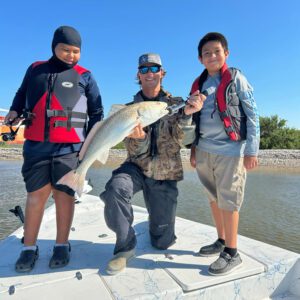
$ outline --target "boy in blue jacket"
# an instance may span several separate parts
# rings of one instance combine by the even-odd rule
[[[192,166],[196,168],[199,177],[207,193],[211,208],[211,212],[217,229],[218,238],[213,244],[202,247],[199,251],[198,256],[210,256],[219,255],[218,259],[210,265],[209,270],[210,275],[226,275],[242,265],[242,261],[237,249],[237,240],[239,216],[239,211],[243,202],[246,177],[246,170],[255,168],[259,162],[257,158],[259,147],[259,118],[253,94],[253,90],[244,75],[237,69],[227,67],[226,63],[229,53],[227,39],[221,34],[214,31],[205,35],[200,41],[198,47],[199,60],[206,68],[203,72],[193,83],[191,92],[215,89],[215,93],[210,94],[205,101],[201,112],[194,114],[193,118],[196,123],[196,138],[192,147],[190,161]]]

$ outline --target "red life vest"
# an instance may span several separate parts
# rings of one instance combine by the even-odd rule
[[[81,75],[89,71],[77,65],[72,68],[61,72],[53,73],[53,70],[50,71],[49,62],[37,62],[32,65],[31,73],[28,82],[25,110],[32,113],[33,117],[25,128],[24,137],[29,140],[42,142],[47,141],[54,143],[78,143],[83,141],[85,137],[85,129],[87,117],[87,99],[83,92],[79,90]]]
[[[223,122],[225,131],[229,138],[233,141],[240,141],[246,139],[246,116],[242,107],[239,99],[235,91],[235,87],[234,80],[236,76],[237,69],[233,68],[228,68],[226,64],[224,64],[220,71],[221,75],[221,81],[217,89],[216,94],[216,102],[220,117]],[[197,90],[201,91],[203,84],[207,78],[209,72],[205,69],[202,73],[194,82],[191,90],[191,94]],[[199,135],[199,127],[201,111],[195,114],[194,114],[193,118],[196,124],[196,143],[198,143]]]

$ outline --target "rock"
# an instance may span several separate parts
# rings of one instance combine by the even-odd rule
[[[22,148],[0,148],[0,159],[3,160],[16,160],[23,159],[22,152]]]

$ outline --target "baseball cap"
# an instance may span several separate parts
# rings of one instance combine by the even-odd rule
[[[138,62],[139,67],[144,65],[148,63],[149,63],[158,64],[156,65],[162,66],[162,64],[161,59],[159,55],[154,53],[147,53],[140,56]]]

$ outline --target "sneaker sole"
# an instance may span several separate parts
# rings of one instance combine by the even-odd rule
[[[57,264],[53,263],[50,264],[49,262],[49,268],[51,269],[55,269],[62,268],[68,265],[70,261],[70,259],[69,259],[67,260],[65,261],[67,262]]]
[[[219,256],[222,251],[220,251],[220,252],[212,254],[203,254],[199,252],[196,253],[195,256],[200,257],[210,257]]]
[[[119,273],[120,273],[126,269],[126,267],[123,268],[123,269],[116,271],[114,271],[106,269],[106,274],[110,275],[113,276],[111,275],[115,275]]]
[[[227,275],[240,268],[243,266],[243,260],[240,264],[234,267],[230,270],[226,272],[222,273],[211,273],[208,269],[208,273],[213,276],[222,276]]]

